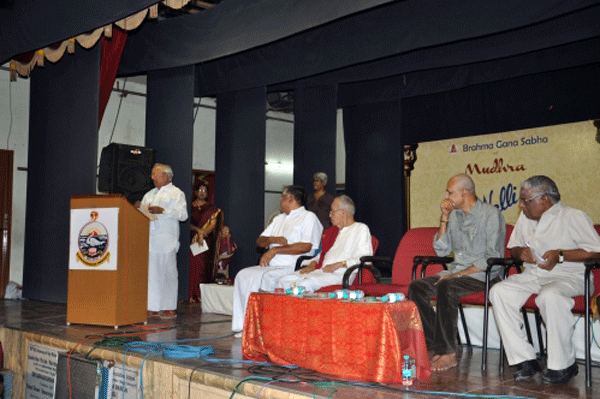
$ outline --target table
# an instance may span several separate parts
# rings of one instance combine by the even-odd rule
[[[245,359],[271,362],[285,365],[290,364],[345,378],[390,383],[401,381],[401,361],[405,353],[415,359],[418,380],[428,380],[431,375],[429,360],[421,320],[415,303],[409,300],[397,303],[362,303],[331,299],[311,299],[286,295],[265,293],[254,293],[250,295],[246,312],[242,348]]]

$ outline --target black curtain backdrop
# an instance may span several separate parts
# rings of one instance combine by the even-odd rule
[[[254,49],[220,59],[205,62],[196,70],[199,81],[197,96],[266,85],[270,91],[276,84],[285,87],[364,81],[402,74],[452,67],[522,55],[600,36],[600,5],[595,2],[584,3],[548,1],[525,2],[514,0],[499,2],[484,2],[473,0],[446,4],[408,0],[384,5]],[[561,63],[568,62],[569,56],[557,59]],[[594,52],[596,47],[590,46],[587,51]],[[214,79],[217,75],[227,79]],[[539,65],[545,69],[553,66]],[[127,72],[122,68],[119,73]],[[495,72],[492,67],[488,72]]]
[[[312,178],[315,172],[324,172],[328,175],[327,191],[335,195],[336,191],[336,136],[337,114],[337,85],[304,88],[294,90],[294,183],[305,187],[308,194],[313,192],[312,183]]]
[[[151,6],[160,0],[135,0],[103,1],[100,7],[98,0],[61,0],[60,2],[44,0],[9,0],[0,2],[0,64],[3,64],[15,55],[40,49],[54,43],[62,41],[93,30],[119,20]]]
[[[403,142],[410,143],[461,137],[567,123],[600,118],[600,64],[586,66],[516,78],[432,95],[402,99],[402,126]]]
[[[354,200],[356,207],[356,220],[366,223],[369,227],[371,232],[380,242],[377,255],[393,257],[400,240],[406,230],[403,167],[403,151],[400,127],[400,103],[392,102],[364,105],[344,109],[344,133],[346,149],[346,194]]]
[[[266,121],[266,91],[264,87],[250,90],[220,94],[217,98],[215,179],[215,205],[223,210],[226,224],[230,227],[232,237],[238,247],[230,265],[229,277],[233,279],[240,269],[257,264],[259,256],[256,250],[256,240],[264,228],[265,155],[266,147],[265,139]]]
[[[262,0],[258,1],[238,0],[227,0],[208,10],[183,17],[170,19],[151,24],[146,24],[132,34],[127,43],[119,74],[137,74],[149,70],[175,66],[198,64],[202,62],[227,56],[270,43],[300,32],[305,31],[358,12],[390,2],[392,0],[339,0],[335,1],[325,0]],[[227,80],[235,76],[225,73]]]
[[[189,215],[192,186],[193,138],[193,105],[194,73],[193,66],[189,66],[149,72],[147,78],[146,129],[146,147],[155,149],[155,162],[171,165],[174,174],[173,184],[184,192],[188,207]],[[187,299],[188,292],[190,247],[190,217],[185,222],[180,222],[180,248],[177,255],[177,265],[179,277],[178,296],[180,300]]]
[[[67,297],[68,265],[70,220],[70,196],[82,194],[92,195],[96,193],[99,94],[100,48],[98,44],[88,51],[78,46],[76,56],[67,55],[57,64],[48,63],[31,75],[27,194],[23,283],[23,296],[27,299],[66,303]]]

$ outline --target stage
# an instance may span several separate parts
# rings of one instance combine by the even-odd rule
[[[200,304],[179,306],[177,319],[165,321],[158,318],[151,318],[146,326],[129,326],[118,329],[80,325],[66,326],[66,305],[24,300],[2,300],[0,311],[0,337],[4,353],[4,367],[13,372],[13,398],[24,398],[31,388],[24,383],[31,378],[32,348],[61,352],[73,350],[73,358],[89,354],[89,358],[113,362],[115,371],[123,367],[123,362],[135,378],[131,378],[130,387],[125,397],[141,397],[142,384],[145,398],[291,398],[330,397],[339,399],[368,397],[374,399],[396,398],[400,397],[421,398],[495,396],[538,398],[600,398],[600,368],[593,367],[593,388],[586,391],[583,362],[579,361],[579,374],[567,384],[562,386],[543,385],[538,375],[534,381],[514,383],[511,368],[507,367],[504,375],[499,374],[499,350],[488,351],[488,372],[481,374],[481,348],[477,347],[470,351],[465,347],[459,353],[459,366],[447,371],[433,374],[430,381],[418,381],[408,389],[399,384],[377,384],[367,381],[349,381],[307,370],[245,362],[242,357],[241,339],[232,337],[230,316],[202,312]],[[215,352],[204,357],[177,359],[119,348],[95,347],[104,336],[116,334],[138,336],[147,344],[206,346],[212,346]],[[71,370],[72,384],[76,385],[77,379]],[[123,397],[122,391],[117,391],[116,398]]]

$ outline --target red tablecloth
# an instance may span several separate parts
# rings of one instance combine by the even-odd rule
[[[429,379],[431,375],[430,366],[422,325],[416,305],[411,300],[395,303],[356,303],[330,299],[309,299],[277,294],[254,293],[250,296],[246,313],[242,346],[244,358],[253,360],[268,361],[279,364],[291,364],[344,378],[368,380],[386,383],[401,382],[401,361],[405,353],[415,359],[417,368],[417,378],[421,380]]]

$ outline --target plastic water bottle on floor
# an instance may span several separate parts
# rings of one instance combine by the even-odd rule
[[[384,302],[388,302],[392,303],[399,302],[405,300],[405,295],[402,293],[388,293],[382,297],[382,301]]]
[[[414,360],[409,357],[408,355],[404,355],[402,362],[402,385],[409,386],[413,385],[415,377],[413,372],[413,368]]]

